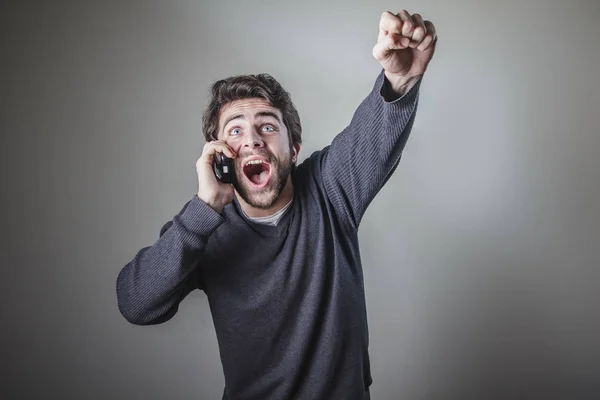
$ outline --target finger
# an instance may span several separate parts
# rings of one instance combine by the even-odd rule
[[[221,141],[211,141],[206,144],[202,155],[211,156],[217,152],[221,152],[225,154],[229,158],[234,158],[236,155],[232,148],[225,143]]]
[[[386,35],[383,30],[380,30],[380,32],[378,36],[378,43],[384,41],[388,40],[389,37],[401,44],[402,48],[407,48],[410,43],[410,39],[402,36],[399,34],[394,34]]]
[[[402,10],[397,14],[400,19],[401,19],[402,23],[402,28],[401,32],[402,36],[410,38],[412,37],[413,32],[415,24],[411,17],[411,16],[406,10]]]
[[[413,48],[417,48],[421,43],[425,37],[427,33],[426,27],[423,19],[420,14],[413,14],[412,18],[414,22],[414,28],[409,47]]]
[[[432,36],[428,34],[425,38],[419,45],[417,48],[417,50],[422,51],[424,51],[431,47],[433,40]]]
[[[373,54],[374,58],[380,61],[385,59],[388,55],[390,51],[404,49],[408,47],[409,43],[409,39],[404,37],[400,38],[397,34],[392,36],[388,36],[383,39],[376,44],[373,49]]]
[[[396,34],[400,35],[402,30],[402,23],[401,19],[397,16],[388,11],[387,11],[382,14],[380,21],[380,36],[383,31],[384,36],[390,34]]]
[[[431,21],[424,21],[425,26],[427,32],[425,37],[421,43],[417,48],[418,50],[423,51],[431,47],[433,43],[437,40],[437,35],[435,27]]]
[[[437,39],[437,34],[436,29],[433,23],[432,22],[427,20],[428,21],[424,21],[427,33],[432,35],[433,41],[436,41]]]

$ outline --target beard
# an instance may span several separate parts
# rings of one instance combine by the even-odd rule
[[[257,155],[265,158],[269,162],[271,170],[271,176],[267,185],[263,188],[256,188],[252,187],[244,173],[242,162],[241,160],[250,154],[239,154],[236,160],[234,171],[233,187],[244,201],[251,206],[258,209],[269,209],[278,199],[286,184],[292,169],[293,164],[291,160],[291,153],[283,160],[277,159],[272,153],[263,148],[251,153],[251,155]]]

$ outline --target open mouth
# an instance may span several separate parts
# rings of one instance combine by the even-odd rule
[[[271,168],[270,164],[263,160],[259,159],[253,159],[245,163],[243,167],[243,173],[249,181],[253,187],[261,188],[266,186],[270,180],[271,172]]]

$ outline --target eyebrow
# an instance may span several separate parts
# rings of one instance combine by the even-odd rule
[[[272,117],[280,124],[282,123],[281,122],[277,114],[271,111],[261,111],[256,113],[254,116],[257,117]],[[244,115],[240,114],[236,114],[238,115],[234,115],[227,118],[223,126],[227,126],[230,122],[236,119],[245,119]]]

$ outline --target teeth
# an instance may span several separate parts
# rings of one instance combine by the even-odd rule
[[[247,161],[246,165],[259,164],[263,163],[263,161],[261,160],[252,160],[248,162]]]

